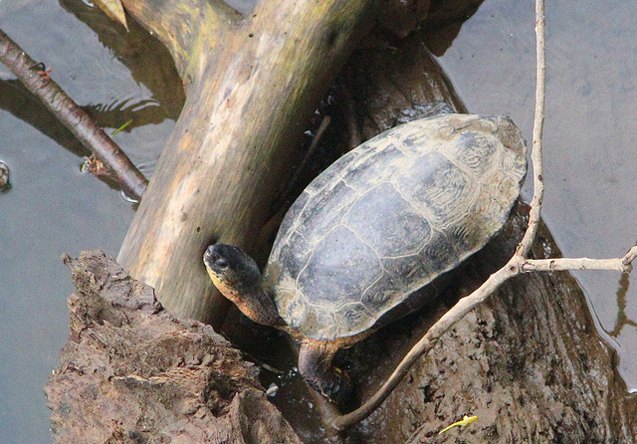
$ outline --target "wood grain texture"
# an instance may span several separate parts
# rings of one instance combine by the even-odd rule
[[[131,15],[166,46],[172,55],[178,72],[186,86],[190,84],[193,77],[200,73],[200,61],[215,53],[214,49],[220,42],[229,38],[229,34],[242,19],[241,15],[221,0],[175,0],[149,1],[123,0],[126,11]],[[200,39],[208,39],[207,51],[195,50]]]
[[[189,24],[197,33],[190,38],[192,54],[188,69],[180,71],[192,76],[192,83],[187,87],[188,98],[176,127],[164,151],[120,251],[119,260],[137,278],[154,287],[162,304],[178,316],[218,323],[224,317],[228,304],[216,291],[207,276],[201,259],[206,246],[214,240],[239,245],[250,251],[269,215],[271,201],[290,175],[296,149],[313,110],[323,96],[370,17],[374,2],[359,0],[344,2],[336,1],[302,2],[290,1],[260,2],[250,18],[236,28],[216,27],[220,22],[205,25],[209,9],[202,8],[202,22]],[[167,24],[161,27],[165,36],[174,31],[174,25]],[[179,44],[174,43],[171,52],[177,55]]]

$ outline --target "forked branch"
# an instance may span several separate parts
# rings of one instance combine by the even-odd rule
[[[141,199],[147,185],[147,180],[118,146],[93,120],[80,106],[76,103],[49,77],[49,72],[43,66],[32,59],[0,29],[0,62],[4,63],[18,78],[30,92],[40,99],[51,112],[80,140],[83,145],[112,170],[114,178],[127,195],[137,200]]]
[[[510,278],[522,273],[538,271],[587,270],[612,270],[624,272],[631,272],[632,263],[637,255],[637,246],[632,247],[624,257],[615,259],[591,259],[587,258],[571,259],[564,258],[535,260],[526,258],[535,239],[540,220],[544,190],[542,171],[542,138],[544,117],[545,83],[544,0],[536,0],[536,41],[537,61],[536,98],[532,150],[532,160],[534,179],[534,193],[530,207],[528,226],[523,237],[514,254],[507,264],[489,277],[479,288],[469,295],[461,299],[431,327],[406,355],[386,381],[375,394],[357,409],[347,414],[335,417],[330,420],[330,426],[339,431],[343,430],[368,416],[382,403],[420,357],[430,351],[447,331],[478,305],[485,301],[494,291]]]

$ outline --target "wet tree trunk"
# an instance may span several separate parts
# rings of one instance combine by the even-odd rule
[[[250,17],[242,18],[219,2],[164,2],[124,2],[127,9],[166,43],[186,84],[187,100],[172,136],[166,146],[120,251],[119,260],[137,278],[155,288],[162,304],[177,316],[220,324],[228,304],[215,290],[203,268],[202,255],[208,244],[214,241],[238,244],[252,252],[261,229],[271,215],[271,203],[292,172],[291,164],[298,154],[296,150],[313,112],[363,31],[368,28],[375,2],[366,0],[305,2],[285,1],[260,1]]]

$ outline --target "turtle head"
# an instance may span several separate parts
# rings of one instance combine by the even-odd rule
[[[239,247],[225,244],[214,244],[209,246],[204,254],[203,259],[207,271],[216,288],[227,298],[233,302],[245,315],[254,321],[263,325],[278,326],[283,324],[272,298],[262,287],[262,276],[258,266],[254,260]]]
[[[243,293],[248,292],[261,284],[261,274],[255,261],[241,249],[235,246],[223,244],[215,244],[209,246],[204,255],[204,263],[208,273],[215,285],[224,296],[234,301],[235,297],[240,297]]]

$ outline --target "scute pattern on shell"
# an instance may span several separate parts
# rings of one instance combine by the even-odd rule
[[[332,340],[357,335],[373,327],[380,317],[402,302],[412,292],[424,286],[484,246],[503,226],[518,195],[526,170],[526,147],[518,129],[508,117],[451,114],[444,116],[414,121],[385,132],[359,146],[338,160],[311,183],[289,210],[278,233],[266,271],[266,280],[272,286],[278,310],[288,325],[302,335],[313,339]]]

